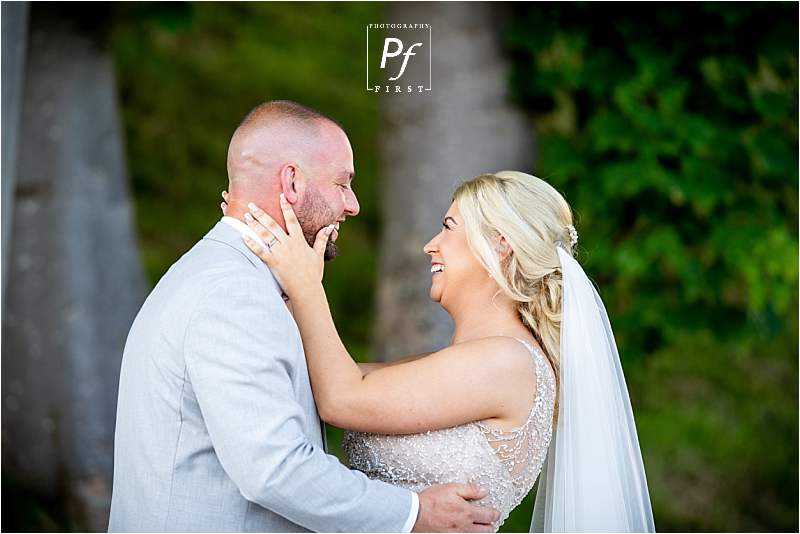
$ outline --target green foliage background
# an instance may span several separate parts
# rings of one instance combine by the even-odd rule
[[[514,66],[510,85],[516,101],[536,119],[540,175],[562,190],[576,212],[582,264],[598,285],[612,319],[633,401],[658,530],[797,530],[798,141],[797,4],[545,4],[519,7],[505,35]],[[225,155],[228,139],[241,117],[256,104],[272,98],[292,98],[330,114],[343,122],[354,146],[362,215],[348,221],[339,241],[343,254],[326,270],[326,285],[343,339],[360,360],[368,358],[379,224],[378,97],[363,90],[363,32],[367,24],[384,20],[380,3],[181,3],[149,4],[114,4],[111,36],[141,248],[152,284],[218,220],[219,193],[225,186]],[[504,525],[503,531],[527,531],[532,503],[529,497]],[[72,528],[59,519],[35,519],[39,529]],[[330,444],[339,444],[341,432],[331,429]]]
[[[638,4],[532,4],[518,9],[506,41],[514,59],[511,87],[517,102],[534,115],[538,133],[538,175],[562,190],[576,213],[581,262],[598,285],[612,319],[633,402],[659,530],[752,531],[797,529],[798,223],[798,6],[784,3]]]

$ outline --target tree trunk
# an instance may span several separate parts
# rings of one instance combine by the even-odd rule
[[[28,4],[24,2],[7,2],[2,4],[2,78],[4,82],[2,86],[2,228],[2,250],[7,251],[10,244],[9,239],[12,219],[14,192],[16,180],[17,149],[19,118],[21,108],[28,23]],[[4,310],[8,267],[8,254],[2,254],[2,276],[0,294],[0,305]]]
[[[2,392],[2,440],[3,472],[44,497],[66,496],[81,527],[103,532],[107,527],[113,462],[113,440],[119,368],[126,334],[144,296],[144,279],[134,233],[111,60],[96,29],[87,28],[84,16],[61,12],[52,16],[53,4],[32,7],[18,144],[18,162],[10,245],[3,243],[3,263],[8,266],[8,295],[3,319]],[[63,9],[80,10],[86,6],[73,5]]]
[[[381,139],[383,166],[383,208],[384,220],[377,297],[376,355],[385,360],[440,348],[449,344],[453,325],[446,313],[429,299],[430,277],[430,259],[422,251],[424,244],[439,231],[456,185],[460,182],[482,173],[510,169],[530,171],[534,162],[532,128],[521,113],[509,103],[507,94],[508,62],[503,56],[500,44],[500,30],[506,7],[501,4],[462,2],[387,3],[386,23],[430,23],[432,38],[432,88],[431,92],[383,94]],[[408,69],[413,77],[415,68],[427,68],[427,63],[410,61]]]

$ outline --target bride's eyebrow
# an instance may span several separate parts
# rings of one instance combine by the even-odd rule
[[[448,220],[453,221],[451,222],[455,225],[459,225],[458,224],[453,217],[449,216],[447,216],[446,218],[445,216],[444,223],[446,224]]]

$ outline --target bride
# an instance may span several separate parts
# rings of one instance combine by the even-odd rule
[[[315,401],[322,420],[347,430],[344,445],[352,466],[375,478],[416,491],[438,483],[474,482],[490,491],[480,504],[500,510],[496,530],[539,480],[530,531],[588,531],[653,532],[654,527],[647,485],[630,403],[614,338],[602,301],[573,255],[577,237],[569,205],[553,187],[539,178],[519,172],[505,171],[476,177],[458,186],[439,232],[423,249],[431,258],[431,297],[453,317],[455,328],[450,347],[385,364],[356,364],[337,334],[322,285],[323,255],[332,226],[320,230],[313,248],[307,244],[290,204],[280,197],[288,233],[256,205],[244,218],[263,243],[244,236],[246,244],[268,265],[288,296],[305,350]]]

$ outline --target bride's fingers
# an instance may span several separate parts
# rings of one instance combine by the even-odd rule
[[[303,232],[295,213],[290,203],[286,199],[282,192],[280,195],[280,203],[283,213],[289,235],[294,235],[303,236]]]
[[[223,201],[220,205],[223,215],[224,216],[227,214],[228,200],[229,195],[227,191],[223,190],[221,194]]]
[[[255,232],[258,237],[265,243],[270,243],[280,239],[271,230],[266,227],[259,221],[254,218],[250,212],[244,214],[244,220],[248,227]]]
[[[327,243],[333,230],[333,225],[330,225],[323,228],[317,233],[314,244],[313,249],[320,257],[324,257],[324,254]]]
[[[265,212],[253,203],[249,203],[248,206],[250,213],[245,214],[246,220],[248,215],[260,224],[253,225],[251,221],[247,220],[248,224],[256,230],[258,235],[268,243],[274,237],[282,242],[286,241],[288,237],[281,227]],[[269,233],[263,232],[265,228]]]
[[[268,265],[272,265],[271,264],[272,257],[269,249],[261,246],[257,242],[247,235],[243,235],[242,238],[248,248],[252,251],[263,261]]]

